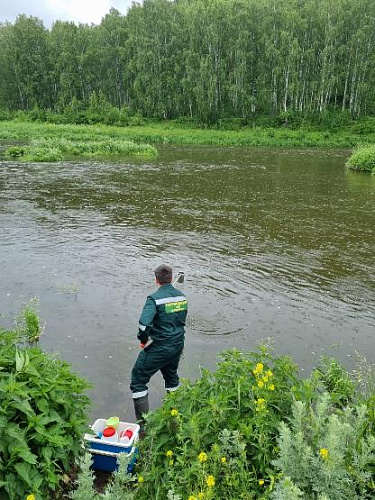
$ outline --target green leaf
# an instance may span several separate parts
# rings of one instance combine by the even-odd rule
[[[19,482],[18,480],[17,482],[17,476],[13,473],[7,473],[5,477],[5,489],[7,492],[11,500],[15,500],[18,498],[22,498],[16,494],[20,491]]]
[[[30,361],[30,359],[27,351],[25,351],[25,356],[24,369],[29,365]]]
[[[30,476],[30,474],[32,471],[32,467],[30,464],[23,462],[18,462],[20,463],[16,463],[14,467],[17,472],[22,479],[27,485],[28,487],[32,488],[33,484],[32,485],[32,480]]]
[[[40,424],[42,425],[46,425],[50,423],[55,422],[62,423],[62,420],[60,416],[55,412],[50,412],[55,414],[48,416],[43,416],[40,420]]]
[[[42,456],[43,457],[45,462],[48,463],[51,461],[52,457],[52,455],[53,449],[49,447],[45,446],[46,447],[42,447],[40,451]]]
[[[10,438],[13,440],[19,441],[20,443],[24,443],[25,441],[25,434],[24,430],[20,428],[17,424],[10,423],[7,428],[6,437]]]
[[[36,464],[38,460],[38,456],[32,453],[29,450],[23,449],[19,451],[18,456],[28,463],[32,464]]]
[[[34,412],[30,405],[28,401],[21,401],[17,402],[14,402],[12,406],[28,416],[29,417],[35,414],[34,413]]]
[[[20,351],[19,353],[18,349],[15,354],[16,364],[16,371],[18,372],[22,371],[25,361],[24,357]]]

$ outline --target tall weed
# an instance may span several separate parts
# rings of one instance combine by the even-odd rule
[[[15,323],[16,325],[16,331],[20,339],[20,340],[24,340],[31,344],[38,342],[43,332],[44,328],[39,317],[39,300],[36,298],[34,298],[29,301],[16,319]]]
[[[86,412],[89,404],[85,391],[89,386],[84,380],[72,373],[68,364],[42,352],[39,348],[25,346],[22,340],[35,341],[41,332],[40,322],[35,313],[35,309],[29,305],[20,316],[20,330],[13,332],[1,332],[0,340],[0,499],[17,500],[33,494],[37,500],[43,500],[50,497],[51,492],[59,490],[62,480],[66,478],[81,452],[81,440],[87,424]]]

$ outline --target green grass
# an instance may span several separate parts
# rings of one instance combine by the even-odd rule
[[[10,146],[5,151],[5,157],[19,159],[23,161],[52,162],[75,158],[115,158],[140,156],[145,157],[153,157],[157,156],[157,151],[155,147],[147,144],[137,144],[124,138],[116,138],[96,136],[92,137],[84,134],[80,137],[70,131],[60,131],[54,135],[50,135],[50,130],[28,125],[30,130],[26,131],[24,127],[13,129],[10,135],[11,139],[23,141],[31,141],[26,146]],[[39,136],[42,132],[46,132],[49,136],[45,137]]]
[[[192,128],[177,122],[156,122],[152,121],[140,126],[121,127],[101,125],[72,125],[28,122],[4,121],[0,124],[0,140],[7,141],[28,141],[42,137],[46,139],[63,139],[77,143],[86,141],[95,142],[106,141],[110,139],[114,141],[132,141],[138,144],[144,143],[157,145],[164,144],[187,145],[240,146],[295,147],[327,147],[352,148],[364,143],[375,144],[375,125],[367,126],[365,130],[355,123],[333,131],[321,130],[309,128],[290,129],[286,128],[272,128],[254,127],[242,128],[238,130],[221,130]],[[52,156],[57,153],[51,151]]]
[[[375,145],[370,146],[360,147],[356,149],[350,157],[347,162],[347,167],[352,170],[360,172],[366,172],[371,173],[375,175]]]

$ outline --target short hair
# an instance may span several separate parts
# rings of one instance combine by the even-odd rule
[[[156,268],[154,272],[156,278],[159,283],[163,284],[167,283],[171,283],[172,279],[172,268],[166,265],[161,265]]]

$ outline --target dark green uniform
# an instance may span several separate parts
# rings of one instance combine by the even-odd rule
[[[148,345],[141,351],[133,368],[130,387],[133,399],[142,398],[148,394],[147,384],[152,376],[160,370],[164,378],[166,390],[170,391],[176,389],[180,383],[177,371],[184,344],[185,323],[187,312],[187,301],[185,296],[171,284],[163,284],[154,294],[148,296],[140,317],[138,337],[141,342],[145,343],[151,339],[152,343]]]

